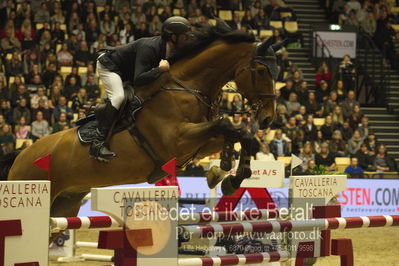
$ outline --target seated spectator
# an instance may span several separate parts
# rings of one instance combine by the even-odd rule
[[[22,117],[24,117],[27,124],[30,124],[31,118],[31,114],[29,108],[27,107],[27,103],[25,99],[23,97],[20,101],[19,105],[13,110],[13,121],[15,125],[17,125]]]
[[[85,32],[86,32],[86,40],[84,41],[85,43],[82,48],[82,44],[80,44],[80,50],[82,51],[86,51],[88,45],[90,45],[96,41],[98,39],[100,32],[98,25],[96,21],[97,20],[91,20],[88,24],[88,25]],[[85,61],[80,61],[83,62]],[[87,40],[87,44],[86,42]],[[83,48],[85,49],[82,49]]]
[[[335,127],[342,127],[344,123],[344,116],[343,116],[341,107],[338,105],[337,104],[334,108],[332,116],[333,123],[337,126]]]
[[[27,83],[27,88],[28,92],[32,94],[37,93],[37,90],[40,86],[41,87],[45,89],[45,87],[43,83],[40,75],[38,74],[36,74],[33,76],[33,80],[28,84]]]
[[[286,141],[282,138],[283,136],[282,131],[281,129],[277,129],[275,133],[275,135],[274,139],[270,142],[269,147],[270,147],[270,151],[274,156],[276,159],[280,156],[286,156],[289,154],[288,145]]]
[[[331,77],[331,73],[326,62],[323,62],[319,68],[316,73],[316,79],[315,84],[317,89],[318,87],[319,89],[321,81],[323,81],[323,80],[328,83],[330,82]]]
[[[360,108],[360,105],[354,105],[353,111],[352,112],[349,118],[349,122],[352,129],[354,130],[358,128],[361,123],[363,116],[363,114]]]
[[[35,13],[34,20],[35,23],[39,23],[50,22],[50,12],[48,10],[47,6],[45,2],[42,2],[40,5],[40,9]]]
[[[32,118],[36,118],[37,117],[37,113],[40,112],[42,113],[43,119],[47,121],[51,121],[51,113],[49,107],[49,106],[44,99],[39,99],[37,108],[33,109],[32,110]]]
[[[52,32],[51,33],[52,39],[52,43],[58,44],[62,44],[64,42],[65,38],[65,33],[61,28],[61,23],[57,22],[56,24],[55,22],[55,26]]]
[[[295,111],[298,111],[300,106],[301,106],[299,102],[298,103],[297,94],[293,92],[291,93],[290,93],[288,101],[286,102],[287,112],[289,114],[290,114]]]
[[[368,149],[367,150],[367,145],[363,143],[364,144],[361,144],[360,150],[357,151],[355,155],[355,156],[358,160],[360,167],[365,170],[371,170],[373,166],[374,162],[374,156],[370,155],[370,153]]]
[[[344,84],[342,80],[338,80],[337,83],[336,90],[335,90],[337,94],[337,100],[338,104],[339,104],[345,100],[345,95]]]
[[[55,64],[53,63],[49,63],[47,67],[42,76],[42,81],[46,88],[48,88],[54,81],[54,80],[57,75],[57,69]]]
[[[198,158],[194,158],[192,162],[187,165],[184,172],[184,176],[190,176],[201,177],[205,176],[205,172],[203,167],[200,165],[200,161]]]
[[[145,22],[140,22],[142,23],[139,23],[136,29],[135,34],[135,39],[141,39],[139,38],[149,37],[151,36],[149,31]]]
[[[287,109],[285,105],[278,105],[277,108],[277,112],[276,117],[273,122],[272,126],[273,130],[275,128],[282,128],[287,122]]]
[[[86,94],[86,88],[81,88],[78,93],[74,98],[73,101],[72,108],[77,114],[79,110],[85,108],[83,107],[89,103],[87,92]]]
[[[67,114],[65,112],[61,112],[59,116],[59,118],[57,122],[53,124],[53,129],[52,133],[53,133],[65,130],[66,129],[68,129],[72,127],[70,123],[67,119]]]
[[[290,140],[293,141],[296,139],[298,132],[301,129],[297,127],[296,120],[294,116],[290,116],[292,117],[289,117],[288,121],[284,126],[283,131]]]
[[[361,29],[369,35],[372,36],[375,34],[377,26],[376,20],[374,15],[372,12],[368,12],[366,17],[360,24]]]
[[[261,7],[254,16],[254,22],[256,26],[256,28],[260,30],[267,29],[269,28],[269,21],[267,16],[265,12]]]
[[[316,94],[317,100],[319,103],[322,103],[328,100],[330,93],[330,91],[328,83],[326,81],[322,80],[320,83],[320,88],[316,90]]]
[[[5,65],[6,76],[15,76],[20,74],[23,73],[23,66],[20,54],[18,51],[14,51],[12,54],[12,56],[11,60],[6,60]]]
[[[300,154],[299,157],[302,161],[301,167],[303,172],[305,172],[307,171],[309,167],[309,163],[311,160],[315,160],[315,156],[312,151],[312,147],[310,142],[306,142],[304,145]]]
[[[308,93],[309,89],[308,90],[308,85],[307,81],[302,81],[298,87],[296,89],[296,93],[298,97],[298,101],[301,105],[305,105],[308,97]]]
[[[303,130],[299,130],[297,135],[296,139],[291,142],[291,153],[298,155],[300,154],[301,150],[303,147],[306,141],[305,140],[305,135]]]
[[[336,129],[333,133],[332,140],[330,141],[329,148],[331,152],[332,153],[337,157],[342,157],[346,156],[347,152],[347,149],[345,141],[343,140],[341,131],[337,130]]]
[[[35,44],[34,41],[36,36],[36,32],[34,27],[33,27],[30,19],[29,18],[25,18],[22,23],[21,28],[15,32],[16,36],[21,42],[22,51],[23,50],[27,50],[25,49],[33,48]]]
[[[44,120],[43,117],[43,113],[39,111],[39,112],[36,113],[36,120],[32,122],[32,135],[35,140],[38,139],[39,139],[50,134],[51,133],[48,121]]]
[[[359,27],[359,23],[357,19],[356,12],[355,10],[350,10],[349,14],[347,18],[344,23],[346,25],[350,26]]]
[[[11,97],[11,92],[7,86],[6,87],[3,77],[4,76],[0,76],[0,98],[7,101],[10,101]]]
[[[88,62],[93,60],[88,48],[88,45],[86,41],[81,41],[79,50],[75,52],[74,59],[75,63],[80,66],[87,66]]]
[[[251,29],[256,29],[256,26],[255,21],[250,10],[246,10],[243,17],[241,21],[241,24],[246,26]]]
[[[93,99],[92,100],[100,97],[100,88],[98,84],[96,83],[94,74],[88,74],[86,83],[85,88],[87,92],[89,99]]]
[[[65,80],[65,84],[69,84],[72,77],[76,79],[76,84],[80,87],[82,84],[82,80],[79,74],[78,73],[78,66],[74,65],[76,66],[72,66],[71,73],[67,75],[66,79]]]
[[[20,41],[16,38],[15,37],[12,31],[13,30],[6,30],[6,35],[3,39],[2,37],[0,43],[0,48],[4,50],[7,53],[11,53],[12,51],[21,49],[21,45]]]
[[[246,127],[242,120],[242,118],[241,114],[234,114],[233,117],[232,124],[235,129],[240,130],[246,130]]]
[[[355,93],[353,90],[349,90],[351,91],[348,91],[347,98],[341,103],[342,111],[343,114],[345,119],[349,118],[355,105],[359,105],[359,103],[355,98]]]
[[[105,14],[104,17],[104,19],[100,21],[100,32],[108,37],[115,33],[116,29],[115,23],[114,22],[109,15],[110,14]]]
[[[321,144],[325,142],[325,140],[323,134],[321,130],[318,130],[317,132],[317,136],[316,140],[312,142],[313,150],[316,153],[320,153],[321,148]]]
[[[130,42],[134,41],[134,31],[131,24],[130,23],[126,23],[124,26],[124,28],[120,31],[119,36],[121,43],[122,44],[130,43]],[[157,26],[154,25],[158,25],[154,22],[150,25],[150,31],[152,30],[156,30],[153,28]],[[159,19],[158,15],[157,18]],[[156,20],[155,17],[154,20]]]
[[[255,159],[257,160],[266,161],[275,161],[275,159],[274,155],[270,152],[269,147],[266,143],[262,143],[260,146],[260,151],[256,153]]]
[[[77,83],[77,81],[75,77],[71,77],[69,80],[69,83],[66,83],[63,93],[65,97],[69,100],[72,100],[77,94],[80,88],[80,87]]]
[[[353,133],[353,129],[350,126],[349,121],[345,121],[342,127],[337,127],[341,130],[344,141],[347,141],[352,138]]]
[[[297,70],[293,72],[292,76],[287,76],[287,80],[288,78],[292,79],[294,88],[296,89],[300,84],[303,80],[303,78],[301,72],[298,70]]]
[[[358,160],[356,157],[352,157],[350,161],[350,165],[346,167],[345,172],[351,176],[351,178],[362,178],[363,176],[363,170],[359,165]]]
[[[323,113],[326,115],[333,113],[333,112],[335,108],[338,104],[337,103],[337,94],[335,91],[331,91],[327,100],[328,101],[324,101],[323,109]],[[334,122],[334,117],[332,117],[333,119]]]
[[[352,137],[348,142],[349,149],[348,150],[351,156],[354,156],[360,149],[362,144],[364,140],[361,135],[359,130],[355,130]]]
[[[368,135],[372,133],[373,133],[373,131],[369,126],[369,119],[367,117],[363,117],[361,121],[361,124],[358,129],[359,130],[361,135],[363,138],[367,138]]]
[[[244,110],[244,104],[240,96],[240,95],[235,94],[237,95],[234,95],[231,105],[231,109],[233,113],[242,113]]]
[[[293,91],[294,93],[294,84],[292,80],[288,80],[285,82],[285,86],[280,89],[281,95],[287,102],[289,98],[289,96]]]
[[[321,149],[320,153],[315,155],[315,164],[319,166],[322,165],[326,166],[326,170],[328,171],[332,171],[335,170],[335,155],[329,152],[329,146],[326,142],[321,145]]]
[[[28,125],[26,123],[25,117],[21,116],[19,120],[17,125],[15,127],[15,135],[17,139],[25,139],[30,138],[31,127]]]
[[[11,104],[12,107],[14,107],[18,106],[21,100],[24,99],[26,100],[24,101],[29,101],[30,99],[29,93],[26,90],[26,88],[24,84],[22,84],[18,86],[17,90],[12,93]]]
[[[331,140],[332,138],[333,131],[335,130],[333,123],[333,121],[331,115],[327,115],[325,119],[325,124],[321,126],[321,131],[325,140]]]
[[[382,144],[378,146],[378,151],[375,157],[374,163],[374,167],[378,173],[379,172],[396,171],[395,163],[394,163],[393,159],[389,156],[388,156],[385,145]]]
[[[4,118],[6,123],[8,124],[12,124],[13,122],[12,116],[13,114],[11,107],[10,102],[6,101],[7,100],[0,99],[0,113]]]
[[[59,61],[60,66],[71,66],[73,63],[73,56],[69,50],[68,51],[68,47],[66,43],[63,43],[62,45],[62,49],[58,52],[57,57],[58,63]]]
[[[309,113],[314,114],[318,116],[320,116],[321,115],[320,110],[320,106],[317,100],[315,92],[311,91],[308,93],[308,97],[306,101],[305,102],[306,109]]]
[[[303,132],[304,130],[305,137],[305,141],[309,141],[310,142],[316,140],[317,136],[317,129],[315,125],[313,123],[313,115],[311,114],[309,114],[306,119],[306,123],[302,128]]]
[[[58,104],[54,109],[54,113],[53,114],[56,121],[60,120],[60,114],[63,113],[66,115],[66,120],[67,118],[68,122],[73,119],[73,113],[72,109],[67,106],[67,101],[65,97],[61,96],[59,99]]]
[[[375,155],[377,152],[377,148],[379,145],[379,143],[377,141],[374,133],[368,135],[364,142],[367,146],[368,150],[369,150],[371,155]]]
[[[4,124],[1,130],[0,131],[0,140],[1,154],[7,154],[13,151],[14,149],[14,137],[11,130],[10,126],[8,124]]]

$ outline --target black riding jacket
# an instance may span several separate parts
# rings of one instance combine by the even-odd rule
[[[135,86],[139,86],[147,84],[158,78],[162,72],[158,66],[161,59],[165,59],[166,55],[166,43],[159,35],[154,37],[142,38],[130,43],[108,50],[105,55],[102,56],[98,59],[107,69],[120,75],[123,82],[130,81]]]

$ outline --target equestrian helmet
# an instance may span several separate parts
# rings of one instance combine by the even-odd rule
[[[179,35],[180,34],[184,34],[190,31],[191,29],[191,25],[189,21],[185,18],[180,16],[173,16],[164,21],[162,28],[162,38],[168,41],[173,34]]]

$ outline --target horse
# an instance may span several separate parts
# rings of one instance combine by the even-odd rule
[[[180,167],[195,156],[202,158],[223,150],[221,167],[212,168],[208,177],[208,186],[213,187],[223,179],[223,192],[231,195],[240,185],[243,179],[252,175],[249,168],[250,152],[248,133],[237,132],[227,118],[220,118],[209,120],[209,110],[216,104],[219,93],[224,85],[233,79],[236,83],[239,91],[254,106],[254,115],[261,128],[265,128],[274,119],[276,103],[273,78],[276,74],[276,56],[271,41],[257,42],[252,35],[233,31],[228,33],[218,33],[214,30],[208,30],[207,34],[199,35],[191,44],[198,44],[184,50],[171,65],[169,72],[165,72],[155,81],[148,85],[136,88],[136,94],[145,102],[135,121],[135,126],[157,154],[164,162],[176,157],[176,165]],[[76,127],[41,138],[18,154],[8,156],[0,164],[3,169],[3,179],[12,180],[48,180],[47,173],[33,164],[36,160],[51,153],[51,217],[71,217],[77,215],[83,198],[93,187],[102,187],[114,185],[144,183],[157,165],[151,156],[131,135],[127,129],[113,135],[110,139],[110,145],[118,156],[105,164],[89,157],[88,152],[89,146],[79,142]],[[243,147],[237,175],[225,178],[225,174],[231,167],[231,148],[236,141],[240,141]]]

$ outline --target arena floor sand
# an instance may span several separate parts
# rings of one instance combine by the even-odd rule
[[[352,238],[353,242],[355,261],[356,266],[399,266],[399,227],[390,227],[388,228],[349,229],[351,230],[340,231],[336,230],[332,232],[332,238]],[[79,230],[77,234],[77,239],[80,241],[97,241],[98,234],[98,230]],[[331,256],[326,258],[319,258],[315,265],[320,266],[335,266],[339,265],[339,257],[335,256]],[[50,264],[52,266],[59,265],[82,266],[104,265],[108,263],[104,262],[87,262],[65,263],[59,263],[51,259]],[[112,255],[112,251],[83,248],[79,248],[77,251],[78,254],[88,253],[93,254]]]

